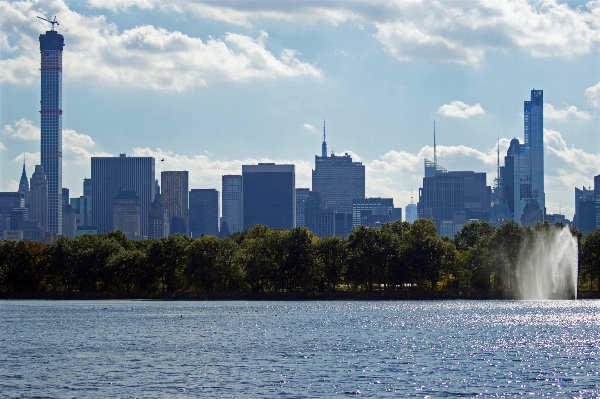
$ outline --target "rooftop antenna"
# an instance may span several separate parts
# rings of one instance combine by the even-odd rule
[[[434,163],[437,167],[437,159],[436,142],[435,123],[435,121],[434,120]]]
[[[54,24],[59,25],[59,24],[56,20],[56,16],[53,17],[55,18],[51,21],[46,19],[39,16],[36,17],[42,20],[46,21],[52,24],[52,26],[51,30],[54,31]]]
[[[323,135],[322,152],[322,157],[327,157],[327,150],[326,139],[325,124],[325,120],[324,118],[323,131]]]

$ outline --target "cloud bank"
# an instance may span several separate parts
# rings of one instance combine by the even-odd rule
[[[443,105],[439,108],[437,112],[442,115],[451,117],[467,119],[473,116],[486,114],[485,112],[479,103],[474,105],[470,106],[460,101],[452,101],[451,103]]]

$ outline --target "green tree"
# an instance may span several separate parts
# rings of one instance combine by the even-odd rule
[[[585,234],[585,235],[582,241],[581,248],[581,264],[582,274],[586,274],[590,279],[590,283],[595,282],[597,291],[600,293],[600,230],[594,230]]]
[[[346,271],[347,257],[347,247],[346,242],[344,239],[337,237],[331,237],[327,236],[317,241],[316,246],[316,250],[323,269],[323,280],[321,284],[322,289],[334,291],[343,281],[343,277]]]

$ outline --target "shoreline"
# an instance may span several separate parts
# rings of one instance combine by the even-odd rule
[[[383,291],[361,292],[336,292],[169,292],[165,293],[159,292],[146,293],[134,292],[0,292],[0,300],[153,300],[176,301],[296,301],[351,301],[426,300],[516,300],[516,296],[510,292],[484,291]],[[578,299],[600,299],[600,293],[596,291],[586,291],[578,291]]]

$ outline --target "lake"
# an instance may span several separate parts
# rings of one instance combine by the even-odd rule
[[[549,396],[589,398],[600,396],[600,300],[554,301],[335,301],[269,302],[222,301],[206,302],[146,301],[34,301],[2,300],[0,304],[0,397],[88,398],[107,397],[208,397],[267,398],[278,397],[311,398],[353,395],[364,397],[470,397]]]

